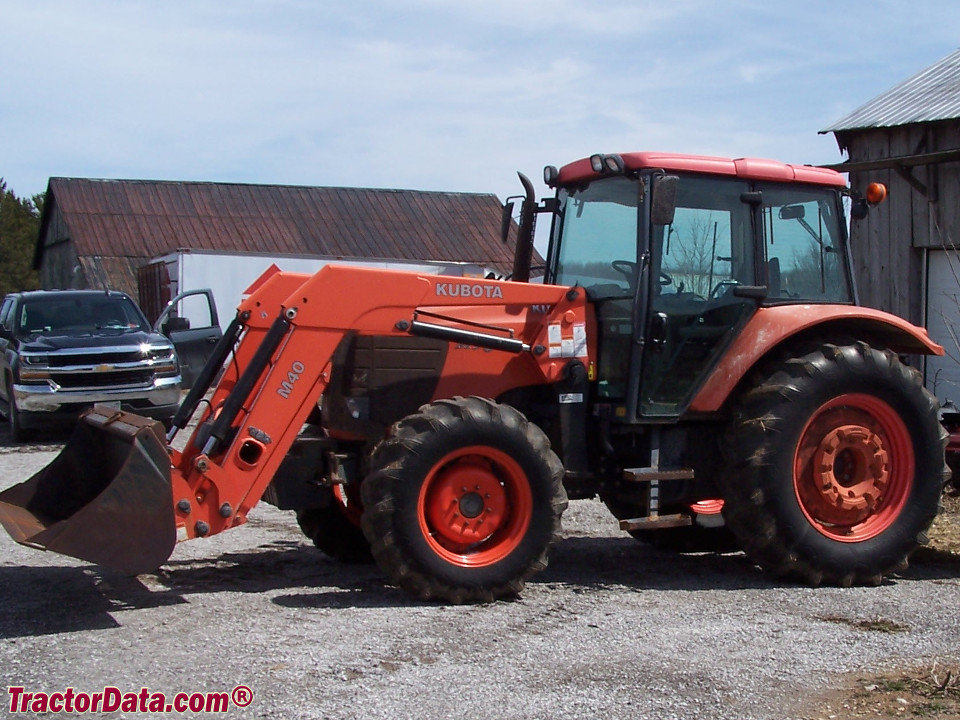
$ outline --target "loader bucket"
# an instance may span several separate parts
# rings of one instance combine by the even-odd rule
[[[170,476],[170,461],[161,424],[150,419],[96,405],[81,417],[72,437],[61,453],[45,468],[27,480],[0,493],[0,522],[15,541],[25,545],[48,550],[98,564],[124,574],[133,575],[154,570],[169,557],[176,543],[176,530]]]

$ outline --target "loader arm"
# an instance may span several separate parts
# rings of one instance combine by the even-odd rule
[[[262,495],[332,379],[334,354],[346,335],[417,336],[445,339],[451,343],[435,394],[438,398],[457,391],[493,397],[514,387],[557,382],[566,364],[574,357],[588,365],[595,349],[590,345],[594,320],[581,290],[546,285],[474,280],[328,265],[314,276],[274,272],[238,309],[240,316],[249,316],[235,351],[200,423],[183,452],[172,451],[171,487],[179,540],[214,534],[243,523]]]
[[[153,570],[168,557],[176,542],[211,535],[244,523],[250,510],[257,504],[334,376],[334,357],[342,342],[366,335],[388,338],[417,336],[450,342],[431,399],[465,393],[494,397],[513,388],[559,381],[570,361],[592,364],[594,319],[583,290],[546,285],[479,280],[327,265],[313,276],[268,270],[252,287],[209,365],[200,373],[205,383],[192,389],[166,437],[160,424],[98,405],[83,416],[72,439],[49,467],[0,494],[0,521],[17,542],[87,560],[130,574]],[[171,442],[197,410],[201,417],[182,451],[175,450]],[[207,401],[210,386],[219,374],[220,378]]]

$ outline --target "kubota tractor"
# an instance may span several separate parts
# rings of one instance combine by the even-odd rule
[[[509,280],[454,278],[329,265],[313,276],[275,272],[254,287],[166,434],[158,423],[100,406],[85,416],[62,454],[40,473],[0,494],[0,520],[15,540],[134,574],[152,570],[167,560],[177,541],[211,535],[242,524],[260,499],[296,512],[302,530],[323,550],[344,560],[373,556],[390,580],[418,596],[453,602],[484,601],[515,593],[543,566],[569,499],[600,497],[629,532],[641,538],[689,536],[723,523],[742,549],[763,568],[814,584],[874,583],[905,566],[937,512],[945,476],[944,441],[936,402],[902,357],[943,353],[926,332],[896,317],[857,305],[843,211],[847,187],[835,171],[758,160],[633,153],[595,156],[544,173],[556,196],[538,204],[526,177],[515,265]],[[543,282],[529,282],[534,218],[552,214],[552,229]],[[886,192],[880,185],[849,201],[856,218]],[[173,439],[196,413],[199,420],[183,450],[174,450]]]

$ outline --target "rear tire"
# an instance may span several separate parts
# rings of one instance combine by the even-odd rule
[[[364,509],[363,528],[377,563],[393,582],[421,599],[453,602],[486,602],[520,593],[527,579],[546,567],[548,549],[560,527],[560,517],[568,502],[562,483],[563,468],[543,432],[512,407],[477,397],[458,397],[429,404],[395,424],[371,456],[371,470],[362,487]]]
[[[803,357],[769,369],[739,400],[726,439],[727,470],[722,476],[725,521],[749,556],[765,569],[815,584],[879,583],[884,575],[906,568],[910,553],[927,540],[925,534],[938,511],[947,470],[943,459],[947,435],[937,421],[937,402],[922,386],[918,372],[902,364],[893,352],[874,349],[862,342],[842,347],[826,344]]]

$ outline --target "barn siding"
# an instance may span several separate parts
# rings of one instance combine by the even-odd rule
[[[38,267],[41,287],[49,289],[69,289],[79,287],[86,287],[74,245],[71,241],[67,227],[59,208],[54,202],[49,221],[47,233],[41,239],[44,244],[43,256],[44,262]]]
[[[883,182],[889,189],[889,201],[871,211],[867,219],[851,224],[851,240],[855,271],[862,304],[894,313],[920,325],[924,320],[924,248],[939,249],[959,244],[960,208],[956,199],[960,196],[960,162],[951,162],[935,165],[922,165],[911,168],[913,177],[927,188],[926,196],[893,169],[850,172],[851,186],[862,193],[870,182]],[[838,142],[847,149],[851,163],[893,158],[960,148],[960,121],[946,121],[889,128],[877,128],[838,133]]]

